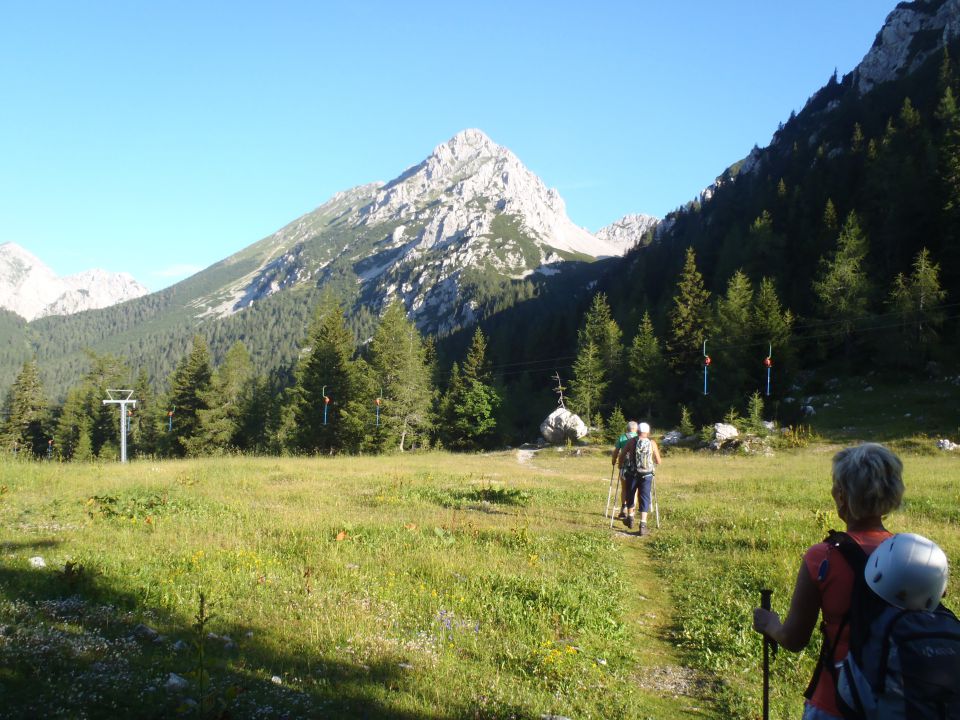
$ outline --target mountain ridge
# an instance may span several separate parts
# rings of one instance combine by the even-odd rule
[[[11,311],[29,321],[52,315],[67,315],[87,310],[103,308],[148,294],[149,290],[125,272],[110,272],[98,269],[86,270],[69,276],[59,277],[37,257],[15,242],[0,243],[0,307]]]

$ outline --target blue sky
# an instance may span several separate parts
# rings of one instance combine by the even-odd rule
[[[156,291],[263,238],[343,189],[375,180],[390,180],[464,127],[480,127],[563,195],[571,220],[593,231],[632,211],[661,216],[695,196],[727,166],[770,139],[774,130],[837,70],[842,76],[860,62],[896,1],[869,0],[606,1],[521,0],[469,3],[362,0],[350,2],[148,2],[144,0],[4,3],[0,21],[0,242],[17,242],[62,275],[96,267],[129,273]]]

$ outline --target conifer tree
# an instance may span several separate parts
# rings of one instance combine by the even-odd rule
[[[103,400],[107,398],[108,389],[130,389],[130,369],[123,360],[114,356],[86,351],[90,366],[79,384],[69,390],[56,425],[55,434],[55,444],[61,457],[68,459],[74,458],[80,446],[85,445],[78,460],[89,459],[85,447],[88,443],[92,456],[113,457],[118,454],[120,443],[120,423],[126,421],[120,417],[117,404],[104,405]]]
[[[598,293],[593,296],[590,308],[586,314],[583,326],[578,334],[578,344],[580,348],[584,347],[588,342],[592,342],[600,356],[606,380],[611,381],[617,378],[622,362],[622,332],[614,319],[605,293]]]
[[[625,431],[627,421],[619,404],[616,404],[611,412],[606,425],[606,438],[611,444],[615,444],[619,438]]]
[[[772,278],[763,278],[754,299],[750,317],[753,341],[761,351],[766,343],[766,351],[773,353],[778,367],[789,368],[793,365],[794,355],[791,345],[792,330],[795,318],[790,310],[782,308]],[[760,370],[761,366],[756,364],[757,371],[765,382],[765,374]]]
[[[169,452],[177,456],[183,456],[187,453],[189,440],[198,435],[200,427],[200,411],[208,409],[206,401],[211,384],[212,374],[209,350],[205,339],[199,334],[194,336],[190,353],[178,365],[172,374],[169,401],[171,405],[176,408],[173,420],[173,430],[166,439]]]
[[[54,434],[55,444],[61,457],[65,459],[75,459],[81,461],[92,460],[95,454],[93,448],[91,434],[91,428],[93,421],[88,412],[89,404],[88,389],[82,385],[70,389],[59,413]],[[82,453],[78,448],[83,444]]]
[[[253,365],[248,351],[243,343],[238,340],[228,351],[222,364],[213,372],[210,385],[203,398],[206,408],[198,410],[198,433],[185,441],[189,453],[194,456],[215,455],[239,448],[238,437],[241,416],[244,410],[244,401],[253,378]]]
[[[153,455],[158,449],[159,428],[163,421],[160,408],[150,383],[149,377],[145,369],[141,369],[134,384],[134,398],[138,401],[131,425],[131,435],[130,442],[136,455],[141,456]]]
[[[318,305],[307,341],[309,352],[297,367],[291,410],[295,429],[292,435],[293,448],[310,453],[321,452],[359,451],[363,445],[365,429],[364,419],[357,409],[368,399],[372,402],[360,365],[352,359],[355,351],[353,334],[346,327],[343,310],[331,295],[325,295]]]
[[[902,323],[906,349],[916,353],[917,347],[923,348],[929,345],[936,337],[938,327],[942,324],[944,315],[941,305],[947,294],[941,287],[939,278],[940,266],[931,260],[928,250],[924,247],[914,260],[913,271],[910,276],[905,276],[901,273],[896,276],[888,302],[896,311]]]
[[[687,248],[684,266],[678,279],[672,307],[669,312],[670,332],[667,342],[667,349],[670,367],[675,375],[686,380],[682,384],[688,391],[694,387],[702,361],[702,347],[710,328],[710,292],[705,288],[702,276],[697,269],[694,248]]]
[[[583,419],[589,425],[595,422],[595,414],[600,412],[606,390],[614,380],[619,379],[622,360],[621,330],[614,320],[605,294],[597,292],[594,296],[584,319],[584,324],[578,332],[577,356],[573,368],[571,403],[574,410],[584,415]]]
[[[821,258],[819,275],[812,285],[820,304],[822,316],[835,322],[840,334],[846,341],[848,350],[852,349],[852,334],[858,321],[865,315],[868,306],[869,280],[865,263],[867,252],[867,241],[855,212],[851,211],[838,238],[836,252]]]
[[[828,198],[825,205],[822,221],[824,229],[832,235],[836,234],[839,228],[837,214],[835,206],[831,198]]]
[[[501,403],[500,396],[492,385],[492,378],[486,354],[486,338],[478,327],[475,332],[461,371],[457,363],[453,364],[449,386],[440,403],[441,436],[451,448],[481,447],[488,443],[496,426],[496,413]]]
[[[634,337],[628,355],[628,385],[632,390],[634,399],[637,404],[634,410],[648,418],[652,418],[654,405],[662,394],[665,367],[662,347],[655,333],[649,312],[645,311],[637,333]]]
[[[753,299],[753,290],[749,280],[743,272],[738,270],[729,279],[725,296],[717,300],[715,316],[715,335],[719,349],[715,354],[718,358],[714,368],[718,378],[717,385],[723,389],[722,397],[732,399],[740,398],[745,391],[749,376],[751,353],[755,354],[755,349],[752,345],[752,333],[751,314]]]
[[[370,343],[370,364],[371,380],[382,389],[382,403],[380,411],[380,422],[375,441],[379,449],[396,449],[402,451],[427,445],[432,425],[430,414],[434,391],[431,381],[431,371],[424,342],[415,326],[407,318],[401,302],[393,302],[388,306]]]
[[[599,348],[592,340],[586,340],[585,344],[581,346],[572,368],[573,372],[573,378],[571,384],[570,404],[572,409],[579,414],[588,426],[592,423],[593,414],[599,411],[600,403],[607,385],[605,366]]]
[[[48,429],[48,404],[36,360],[25,362],[16,378],[8,394],[5,405],[6,420],[0,434],[0,445],[4,452],[11,452],[21,457],[40,456],[47,452]]]
[[[749,277],[754,279],[775,271],[782,265],[785,246],[785,238],[774,230],[772,215],[765,209],[755,220],[751,226],[748,235],[744,259],[744,266]]]

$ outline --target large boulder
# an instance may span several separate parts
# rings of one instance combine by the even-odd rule
[[[548,443],[557,445],[564,444],[567,440],[574,441],[587,435],[588,429],[584,422],[575,414],[564,408],[558,408],[549,415],[540,425],[540,433]]]
[[[661,445],[666,446],[679,446],[685,439],[684,435],[679,430],[672,430],[664,435],[661,441]]]
[[[714,437],[710,443],[710,447],[715,450],[719,450],[726,444],[739,437],[739,431],[733,425],[722,423],[716,423],[713,427]]]

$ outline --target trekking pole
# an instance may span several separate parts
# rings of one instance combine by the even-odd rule
[[[655,516],[656,527],[659,529],[660,527],[660,518],[657,492],[655,474],[652,477],[652,493]]]
[[[609,527],[612,529],[617,515],[613,512],[613,508],[611,508],[610,515],[610,523]],[[622,468],[620,472],[615,473],[618,480],[617,485],[620,486],[623,480],[621,476]],[[611,481],[611,490],[614,485],[614,481],[612,476]],[[618,491],[620,489],[618,486]]]
[[[776,651],[776,643],[765,635],[763,637],[763,696],[763,720],[769,720],[769,659],[771,645]],[[769,611],[771,608],[771,600],[772,590],[768,589],[761,589],[761,608]]]
[[[606,508],[604,515],[605,519],[610,513],[611,511],[611,501],[614,483],[614,477],[616,469],[615,464],[612,468],[611,473],[610,485],[609,487]]]

